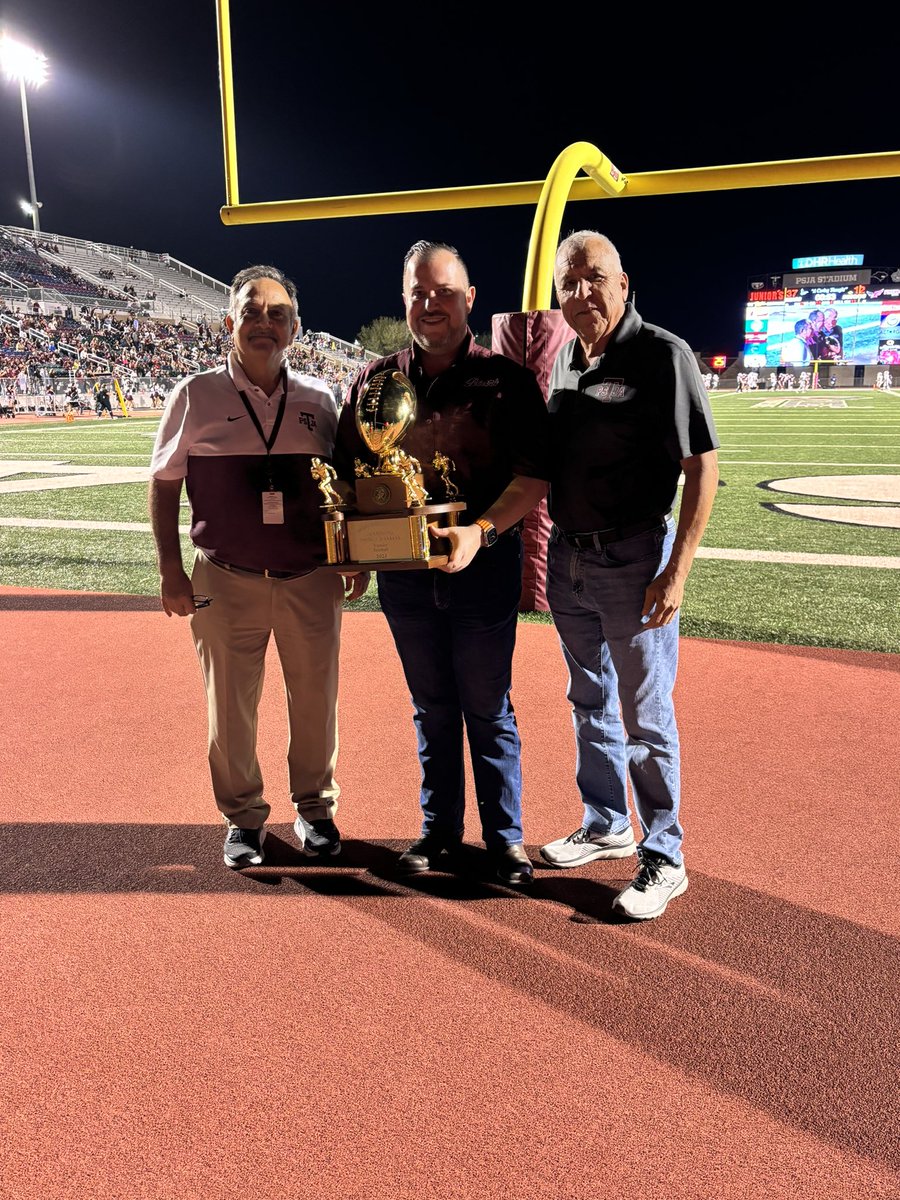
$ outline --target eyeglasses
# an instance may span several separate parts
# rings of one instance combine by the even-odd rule
[[[212,598],[204,595],[194,595],[192,598],[196,609],[202,609],[210,606],[212,602]]]

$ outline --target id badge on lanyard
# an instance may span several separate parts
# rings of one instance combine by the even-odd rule
[[[269,490],[262,493],[262,518],[263,524],[274,525],[284,525],[283,493],[270,486]]]
[[[283,493],[275,489],[271,461],[271,451],[277,438],[285,412],[287,396],[287,371],[284,367],[281,376],[282,393],[277,414],[270,437],[266,438],[260,421],[249,399],[244,391],[239,390],[240,397],[266,449],[266,465],[268,488],[261,495],[262,511],[262,523],[266,525],[284,525],[284,517]]]

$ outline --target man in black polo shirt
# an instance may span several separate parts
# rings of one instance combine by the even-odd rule
[[[592,230],[567,237],[556,255],[555,284],[563,316],[578,337],[561,349],[552,374],[549,401],[552,451],[550,509],[554,524],[548,560],[548,596],[569,670],[577,750],[577,781],[585,809],[580,829],[541,848],[544,859],[557,867],[573,867],[596,859],[628,857],[636,850],[627,807],[626,776],[630,781],[642,834],[636,878],[613,901],[614,909],[634,919],[654,919],[688,886],[681,849],[679,743],[672,698],[678,654],[678,617],[686,579],[709,516],[717,486],[716,438],[706,392],[690,347],[671,333],[644,323],[627,299],[628,281],[613,243]],[[671,513],[682,471],[684,486],[676,532]]]
[[[422,775],[423,834],[400,858],[400,869],[412,874],[434,868],[444,853],[454,854],[462,842],[465,810],[463,726],[469,743],[483,837],[499,879],[509,884],[528,884],[534,872],[522,845],[520,744],[509,692],[522,573],[522,545],[516,526],[546,493],[547,414],[537,381],[530,371],[475,344],[466,322],[476,294],[457,250],[442,243],[417,242],[404,259],[403,295],[413,347],[369,364],[354,383],[340,418],[336,458],[343,479],[351,478],[353,457],[374,461],[355,428],[355,407],[373,373],[397,368],[410,378],[418,394],[416,420],[404,437],[403,450],[421,462],[426,490],[436,503],[446,499],[446,486],[434,463],[436,454],[452,462],[451,476],[467,506],[458,529],[440,533],[449,543],[450,560],[442,570],[381,571],[378,576],[380,602],[395,640],[412,696]]]

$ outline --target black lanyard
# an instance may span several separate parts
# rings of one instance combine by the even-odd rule
[[[283,419],[286,407],[288,380],[287,369],[283,368],[280,378],[281,382],[282,392],[278,410],[270,437],[266,438],[260,421],[245,391],[238,389],[239,395],[266,449],[266,464],[269,491],[274,491],[274,485],[270,457],[271,451],[277,438]]]

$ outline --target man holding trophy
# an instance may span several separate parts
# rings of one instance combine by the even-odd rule
[[[362,492],[376,501],[391,492],[390,478],[381,472],[394,472],[400,481],[395,489],[408,497],[411,524],[421,521],[425,560],[412,565],[439,569],[381,569],[378,575],[379,599],[397,646],[413,702],[421,771],[422,835],[400,857],[400,869],[413,875],[447,863],[462,844],[465,810],[463,728],[470,748],[482,835],[498,879],[507,884],[530,884],[534,870],[522,846],[520,743],[510,696],[512,659],[521,589],[522,547],[517,525],[546,493],[547,411],[534,374],[504,357],[477,346],[466,322],[475,298],[467,269],[455,248],[439,242],[416,242],[404,257],[403,294],[412,347],[368,365],[354,382],[339,421],[335,461],[342,479],[356,478],[358,503]],[[413,385],[415,419],[403,432],[403,453],[386,449],[379,456],[365,421],[372,388],[388,376]],[[429,512],[455,523],[440,526]]]

